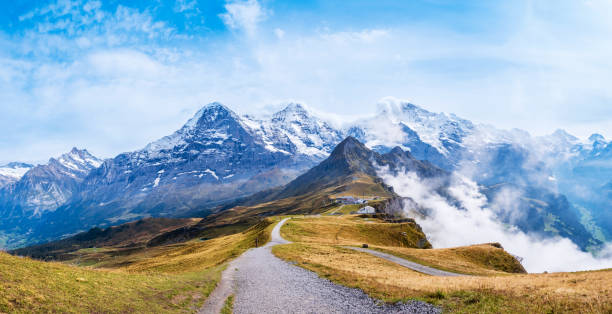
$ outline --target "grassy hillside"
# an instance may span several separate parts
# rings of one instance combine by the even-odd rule
[[[163,312],[190,312],[198,308],[214,288],[219,278],[220,268],[213,268],[180,275],[159,273],[138,274],[121,271],[102,271],[50,262],[44,262],[12,256],[5,253],[0,253],[0,277],[2,281],[0,288],[0,312],[57,312],[74,313],[97,312],[140,312],[144,313]]]
[[[16,255],[27,256],[39,259],[52,260],[67,260],[79,257],[75,253],[82,249],[91,249],[88,251],[96,251],[96,248],[102,248],[107,249],[111,247],[121,250],[128,253],[146,246],[148,241],[160,234],[183,227],[187,227],[195,224],[202,219],[181,219],[159,218],[148,218],[104,229],[98,228],[93,228],[86,232],[61,240],[14,250],[10,252]]]
[[[124,312],[153,313],[194,312],[201,306],[218,281],[225,262],[241,254],[249,248],[255,246],[255,239],[260,244],[267,243],[275,219],[267,219],[244,231],[233,235],[205,241],[197,240],[175,245],[162,246],[126,253],[119,248],[110,246],[99,249],[80,249],[76,255],[78,257],[66,262],[80,265],[91,265],[86,267],[78,267],[64,263],[46,262],[12,256],[5,253],[0,253],[0,312],[67,312],[72,313],[95,312]]]
[[[510,273],[525,273],[524,269],[514,257],[503,250],[499,244],[487,244],[445,249],[432,249],[424,234],[416,223],[412,222],[404,223],[390,223],[374,218],[364,218],[354,215],[349,216],[321,216],[295,217],[286,223],[281,230],[281,235],[285,238],[294,242],[307,245],[359,246],[363,244],[368,244],[370,248],[378,250],[408,259],[418,263],[449,271],[468,274],[485,275],[496,275]]]
[[[107,269],[122,270],[132,272],[148,272],[181,273],[196,271],[217,266],[239,255],[248,249],[255,246],[256,242],[260,245],[267,242],[273,225],[279,218],[266,218],[248,229],[226,236],[220,236],[209,240],[195,239],[190,241],[174,244],[149,247],[131,251],[126,251],[122,248],[112,247],[82,249],[70,254],[75,257],[65,261],[65,263],[101,269]]]
[[[341,182],[324,189],[311,191],[305,194],[270,201],[250,206],[238,206],[210,215],[191,227],[181,228],[161,235],[149,241],[149,246],[184,242],[196,238],[212,238],[227,235],[245,230],[259,221],[264,217],[271,217],[283,215],[318,214],[324,213],[338,206],[331,196],[344,195],[350,192],[355,195],[379,196],[382,200],[394,196],[379,180],[362,173],[356,173]]]
[[[259,246],[263,245],[269,241],[271,231],[278,218],[269,218],[242,232],[204,241],[199,240],[156,248],[122,258],[112,260],[100,265],[104,267],[119,267],[128,271],[137,272],[153,271],[179,273],[183,273],[217,266],[240,255],[249,248],[255,247],[256,241]]]
[[[491,272],[487,271],[487,276],[453,277],[435,277],[424,275],[372,255],[330,245],[296,243],[273,247],[274,254],[342,285],[361,289],[372,296],[390,302],[419,299],[441,306],[448,311],[462,313],[610,313],[612,309],[612,270],[592,272],[517,275],[519,274],[507,274],[491,276]],[[435,250],[419,250],[426,254]],[[484,268],[480,265],[476,270]]]
[[[419,226],[414,223],[387,223],[381,220],[373,218],[362,218],[352,215],[350,216],[342,216],[298,217],[292,219],[285,224],[281,230],[281,235],[285,238],[293,242],[299,242],[340,245],[359,245],[363,244],[401,247],[424,248],[430,248],[431,244],[427,240]]]
[[[252,195],[216,214],[210,215],[192,229],[201,230],[236,224],[247,224],[253,217],[283,215],[304,214],[317,214],[325,212],[335,206],[334,198],[340,195],[360,195],[377,196],[381,198],[387,198],[395,196],[391,188],[385,184],[377,175],[373,160],[382,165],[386,165],[401,161],[418,168],[420,172],[426,172],[437,173],[438,169],[415,160],[407,153],[388,155],[381,155],[372,151],[352,137],[348,137],[334,149],[328,158],[284,186]]]
[[[612,306],[612,271],[527,275],[518,261],[495,243],[444,249],[418,249],[414,244],[421,234],[419,229],[408,224],[393,224],[370,218],[352,216],[294,217],[281,228],[281,235],[295,243],[273,247],[273,253],[279,257],[297,264],[337,283],[361,289],[372,296],[390,302],[418,299],[442,306],[445,310],[463,313],[551,313],[560,312],[583,313],[610,313]],[[347,245],[359,245],[366,242],[372,248],[439,269],[473,275],[468,277],[434,277],[422,274],[372,255],[343,248]],[[411,228],[416,231],[411,235],[407,230]]]
[[[433,165],[415,160],[409,153],[397,148],[387,154],[381,155],[371,150],[352,137],[348,137],[334,149],[328,158],[284,186],[258,193],[242,199],[234,203],[218,208],[219,212],[206,217],[196,225],[188,229],[171,232],[152,240],[152,244],[167,244],[181,242],[192,238],[224,235],[252,225],[262,217],[303,214],[317,214],[324,213],[337,206],[334,199],[342,195],[366,196],[388,199],[396,196],[391,187],[387,186],[377,175],[377,164],[396,169],[411,169],[423,177],[443,177],[447,174]]]
[[[397,256],[425,265],[431,266],[439,269],[466,274],[477,275],[499,275],[505,273],[527,273],[522,265],[511,255],[504,251],[499,244],[493,243],[451,248],[423,250],[410,248],[390,247],[372,247],[374,249]]]
[[[445,249],[418,249],[425,238],[418,225],[411,223],[389,223],[373,218],[363,218],[355,215],[335,216],[318,216],[293,216],[281,230],[282,236],[296,243],[273,247],[274,254],[340,284],[361,289],[372,296],[390,302],[413,299],[419,299],[441,306],[448,311],[459,312],[544,313],[548,312],[609,313],[612,308],[612,271],[528,275],[511,273],[521,271],[520,264],[495,243]],[[73,253],[75,257],[64,264],[38,261],[0,254],[0,312],[195,312],[215,286],[227,261],[241,254],[256,243],[263,245],[269,240],[271,229],[282,217],[276,216],[261,220],[253,226],[233,234],[209,239],[195,239],[180,243],[150,247],[126,252],[123,247],[83,248]],[[434,277],[421,274],[374,256],[341,247],[366,243],[372,248],[441,269],[477,275],[468,277]],[[226,311],[231,308],[231,300],[227,301]],[[66,263],[89,266],[77,267]],[[227,224],[228,233],[232,226]]]
[[[393,196],[381,182],[375,178],[362,173],[356,173],[338,183],[321,190],[313,190],[308,193],[267,202],[251,206],[239,206],[208,217],[202,221],[199,225],[204,226],[216,226],[236,223],[240,221],[245,221],[252,217],[278,215],[305,214],[316,214],[323,213],[336,206],[334,198],[339,195],[360,195],[377,196],[383,198],[387,198]]]

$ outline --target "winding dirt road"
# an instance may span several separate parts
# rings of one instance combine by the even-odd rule
[[[273,228],[270,242],[263,247],[251,249],[230,263],[223,273],[221,281],[215,291],[210,295],[200,313],[219,313],[226,298],[234,293],[234,313],[391,313],[440,313],[439,309],[429,304],[417,301],[392,305],[383,303],[371,298],[360,290],[349,288],[335,284],[328,280],[321,278],[315,273],[293,265],[278,258],[272,254],[270,248],[275,245],[289,243],[279,235],[282,225],[289,219],[284,219]]]
[[[385,253],[370,249],[354,247],[344,246],[346,248],[366,253],[371,254],[384,259],[395,263],[418,272],[433,276],[469,276],[463,274],[455,273],[441,270],[416,263],[393,255]]]

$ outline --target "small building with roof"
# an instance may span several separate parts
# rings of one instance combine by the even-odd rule
[[[357,212],[357,214],[375,214],[376,212],[375,208],[371,206],[367,206],[360,208]]]

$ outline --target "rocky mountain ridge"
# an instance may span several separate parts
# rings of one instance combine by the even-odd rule
[[[261,191],[282,186],[326,158],[345,136],[353,137],[378,153],[399,153],[395,147],[408,151],[414,160],[428,162],[448,172],[459,172],[486,187],[509,186],[523,196],[520,200],[535,198],[547,204],[538,213],[543,216],[570,217],[584,214],[573,204],[578,204],[596,219],[597,227],[606,216],[597,214],[609,199],[604,198],[595,203],[586,203],[570,193],[569,185],[579,183],[587,189],[602,188],[609,180],[596,164],[610,162],[612,145],[598,134],[583,142],[563,131],[558,131],[549,136],[533,137],[521,130],[498,130],[492,127],[476,124],[451,114],[433,113],[408,102],[386,97],[379,105],[379,113],[372,118],[356,121],[344,129],[337,129],[311,113],[300,104],[290,103],[283,109],[267,118],[240,115],[220,103],[212,103],[203,107],[179,130],[136,151],[124,153],[102,162],[92,157],[67,157],[49,161],[49,167],[41,169],[34,168],[18,181],[0,189],[0,203],[5,214],[4,221],[15,221],[13,217],[45,216],[39,221],[29,221],[24,228],[39,231],[51,238],[96,225],[106,226],[150,216],[174,216],[205,215],[219,206]],[[94,161],[77,172],[78,159]],[[487,196],[493,200],[500,190],[492,187]],[[527,222],[521,222],[525,228],[538,229]],[[608,235],[611,227],[599,233]],[[531,203],[526,201],[521,206],[527,208]],[[569,201],[560,200],[566,194]],[[556,200],[551,205],[544,200]]]
[[[52,159],[45,169],[32,169],[31,173],[42,173],[52,171],[56,178],[49,177],[35,183],[36,176],[25,176],[12,187],[3,189],[2,201],[19,204],[14,198],[28,198],[30,204],[35,206],[37,218],[43,212],[49,212],[41,220],[22,223],[44,238],[51,238],[97,225],[106,226],[150,216],[186,216],[204,213],[222,203],[286,183],[327,156],[335,144],[342,139],[341,132],[333,129],[325,122],[313,116],[300,105],[291,104],[268,119],[259,120],[248,116],[240,116],[222,104],[212,103],[203,107],[179,130],[134,152],[125,153],[68,176],[76,179],[69,182],[62,177],[66,167],[73,170],[74,158],[70,156],[62,156],[58,160]],[[4,221],[23,220],[31,216],[26,213],[8,209]],[[22,208],[24,205],[8,206],[4,208]]]

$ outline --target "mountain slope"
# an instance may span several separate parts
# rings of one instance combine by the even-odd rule
[[[476,124],[451,114],[433,113],[408,102],[392,98],[385,98],[379,104],[379,112],[374,118],[359,120],[348,132],[378,152],[386,152],[396,145],[408,150],[418,159],[424,159],[448,171],[456,172],[475,181],[486,188],[489,203],[504,196],[505,189],[495,188],[500,186],[511,187],[515,195],[523,195],[513,200],[522,216],[541,223],[534,223],[526,220],[514,221],[504,216],[498,218],[506,223],[517,224],[523,231],[568,237],[583,249],[597,250],[601,245],[601,233],[611,238],[612,230],[606,210],[612,202],[597,191],[609,180],[612,167],[612,146],[602,135],[594,134],[586,143],[560,129],[550,135],[535,137],[522,130],[499,130],[491,126]],[[547,206],[535,206],[543,203]]]
[[[376,182],[381,181],[376,177],[380,167],[386,167],[393,171],[414,171],[420,176],[424,177],[441,176],[445,175],[444,171],[430,164],[416,160],[411,154],[397,147],[387,154],[381,155],[370,149],[353,137],[349,136],[336,147],[328,158],[307,172],[286,185],[282,190],[270,197],[278,199],[301,195],[335,186],[353,180],[355,176],[370,176]]]
[[[17,181],[0,189],[0,201],[3,211],[3,218],[7,219],[16,215],[29,216],[39,216],[46,211],[52,211],[72,197],[77,190],[78,186],[90,172],[101,164],[101,160],[95,157],[85,150],[74,149],[56,159],[52,157],[47,164],[34,167],[29,170]]]
[[[80,185],[89,172],[101,164],[101,160],[95,157],[85,150],[74,149],[58,158],[51,158],[47,164],[34,167],[28,171],[17,181],[0,188],[0,246],[14,246],[27,243],[27,239],[46,214],[54,211],[78,192]]]
[[[192,225],[198,222],[200,219],[181,219],[159,218],[150,218],[103,229],[99,228],[93,228],[86,232],[64,239],[10,251],[12,255],[26,256],[38,259],[60,261],[72,259],[78,257],[77,251],[84,249],[108,247],[113,247],[117,248],[118,254],[123,253],[127,254],[131,252],[136,248],[143,247],[149,240],[158,235],[178,228]]]
[[[96,211],[104,211],[111,210],[120,215],[125,211],[136,209],[135,213],[147,213],[159,215],[180,215],[196,207],[233,197],[238,191],[238,196],[258,191],[244,185],[251,179],[257,181],[256,175],[261,174],[285,163],[290,164],[291,154],[267,145],[232,111],[222,105],[215,103],[203,108],[177,132],[150,144],[142,150],[131,153],[126,153],[106,162],[85,180],[78,206],[89,207]],[[262,180],[258,183],[266,187],[266,182],[273,187],[276,183],[273,179],[268,181]]]
[[[121,155],[105,163],[86,180],[84,190],[79,197],[87,202],[110,204],[114,210],[135,208],[151,214],[180,215],[204,206],[212,207],[218,203],[284,184],[303,170],[311,166],[329,153],[329,149],[340,137],[324,123],[307,113],[301,106],[293,104],[273,116],[270,121],[258,121],[248,117],[241,117],[221,104],[213,103],[204,107],[182,128],[172,135],[150,144],[141,151]],[[114,192],[122,190],[119,197]]]
[[[335,198],[347,195],[377,197],[385,200],[396,196],[391,187],[384,184],[377,174],[378,168],[385,167],[392,171],[413,171],[422,177],[446,177],[448,173],[426,162],[418,161],[408,153],[398,148],[393,149],[390,153],[382,155],[371,150],[352,137],[348,137],[335,147],[329,157],[311,169],[284,186],[255,194],[234,203],[230,206],[206,217],[199,223],[191,228],[180,230],[163,235],[151,241],[156,245],[182,241],[195,237],[205,237],[211,234],[226,234],[256,223],[263,217],[287,214],[314,214],[323,212],[336,205]]]
[[[53,205],[57,210],[48,213],[32,226],[33,233],[28,236],[29,241],[44,241],[87,229],[93,226],[108,226],[146,217],[188,217],[196,214],[205,216],[217,206],[257,192],[283,185],[327,156],[335,144],[342,139],[341,134],[297,104],[291,104],[269,118],[260,120],[247,116],[240,116],[220,103],[212,103],[203,107],[181,128],[172,134],[149,144],[141,150],[121,154],[114,158],[106,160],[78,183],[78,193],[57,196]]]

